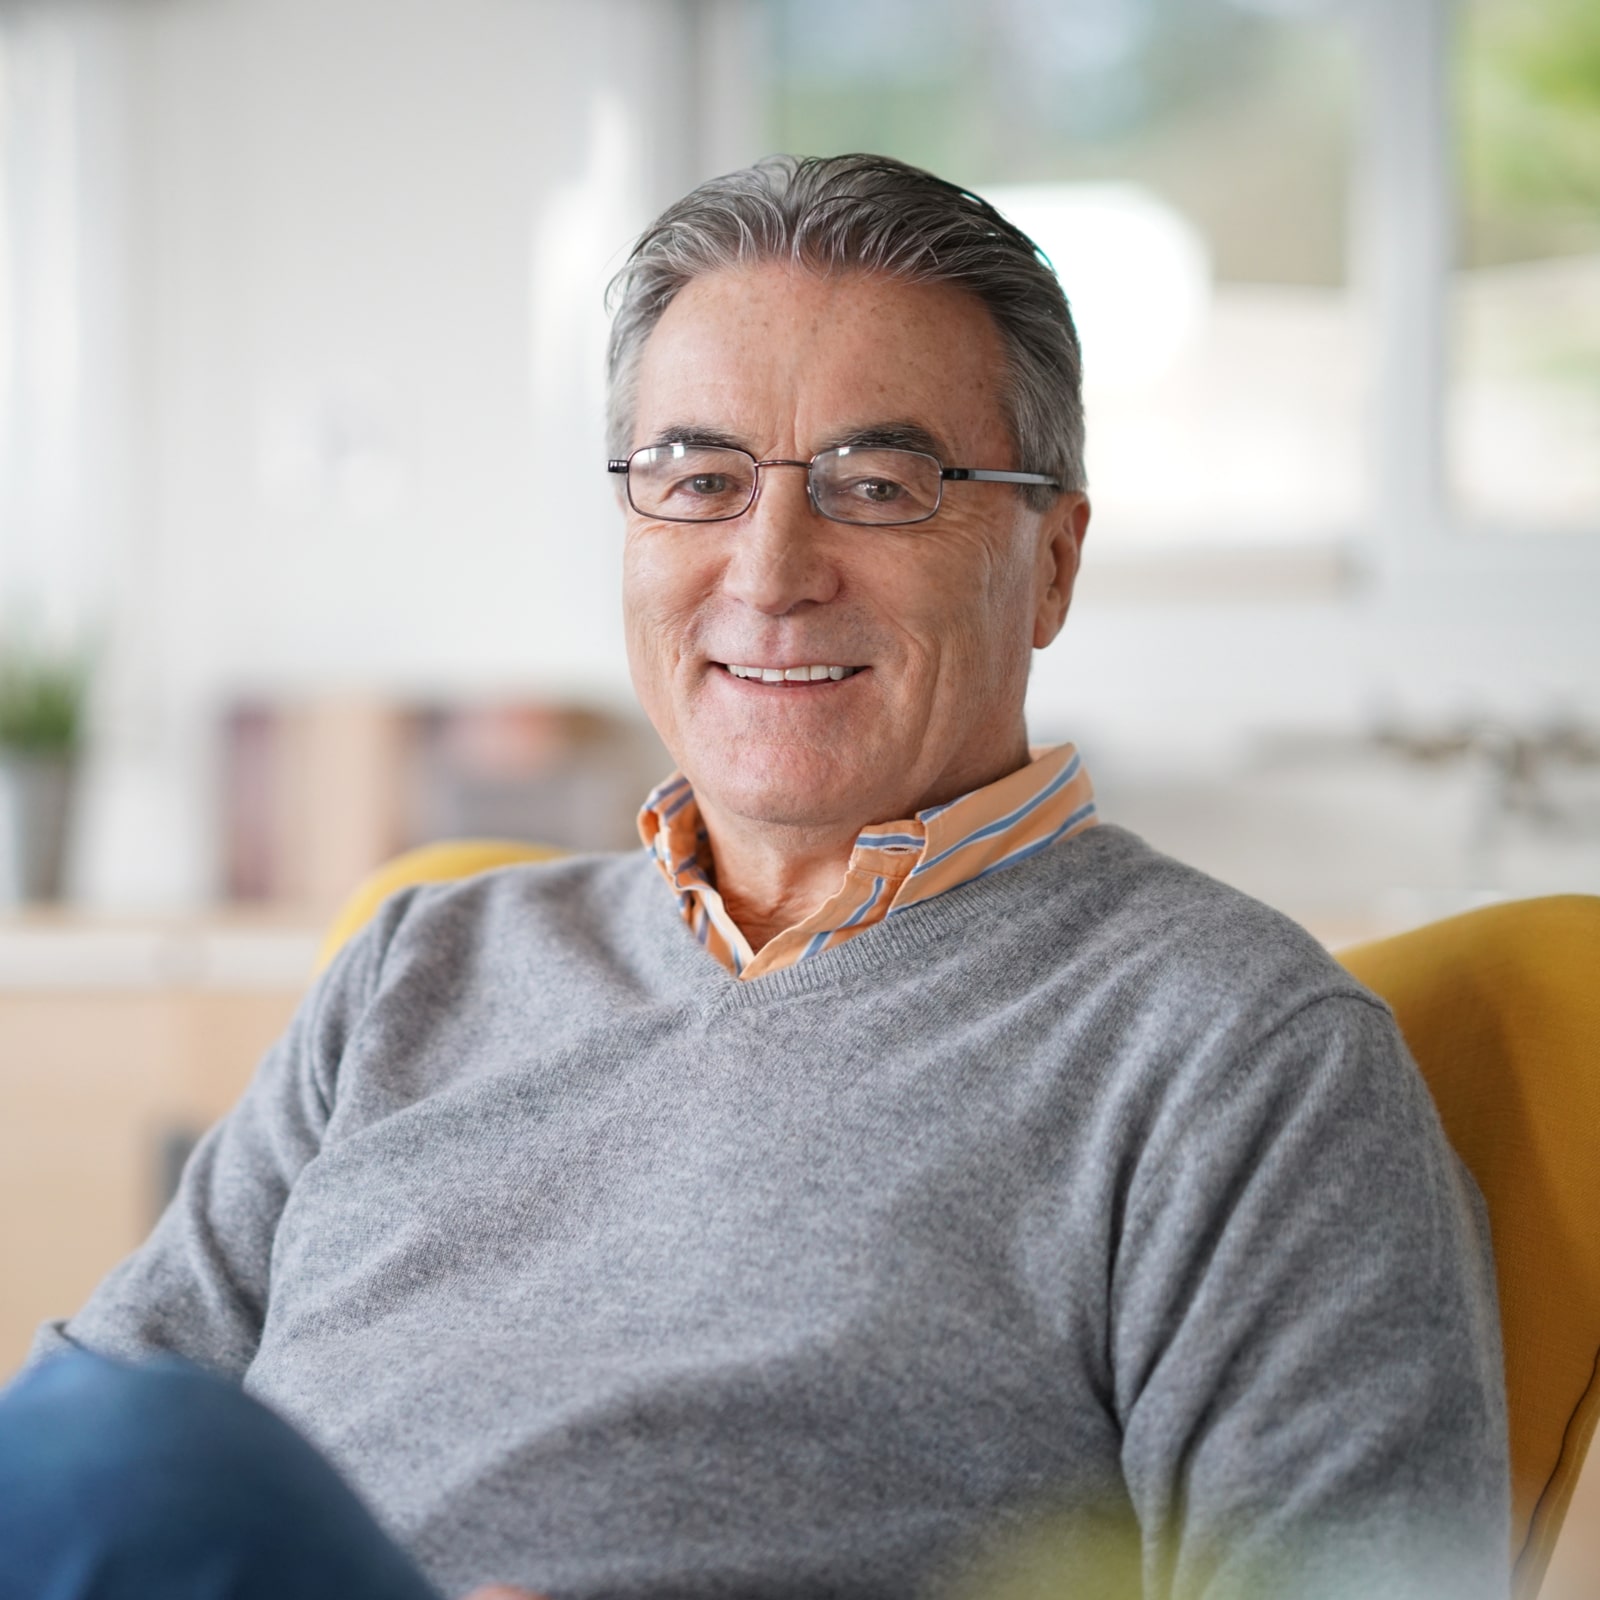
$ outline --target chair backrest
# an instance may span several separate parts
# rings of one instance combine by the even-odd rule
[[[1514,1586],[1518,1600],[1536,1595],[1600,1412],[1600,896],[1559,896],[1492,906],[1339,953],[1347,969],[1389,1003],[1435,1099],[1448,1136],[1486,1198],[1493,1234],[1505,1351],[1511,1444]]]
[[[402,888],[417,884],[452,881],[503,866],[554,859],[567,853],[557,848],[520,841],[498,840],[467,840],[432,843],[403,853],[378,868],[353,891],[331,923],[319,951],[315,970],[320,971],[328,965],[344,943],[368,922],[386,898]]]
[[[1388,1002],[1435,1098],[1446,1132],[1487,1200],[1495,1247],[1510,1415],[1514,1580],[1517,1600],[1536,1595],[1600,1414],[1600,897],[1560,896],[1493,906],[1339,953],[1348,970]],[[368,920],[387,895],[408,884],[445,881],[509,864],[558,858],[560,850],[512,841],[464,841],[427,846],[396,858],[358,887],[331,926],[318,961],[321,967]]]

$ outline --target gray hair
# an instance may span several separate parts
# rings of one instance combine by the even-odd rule
[[[607,291],[607,306],[615,308],[608,353],[608,443],[614,458],[630,449],[640,356],[645,342],[677,292],[700,275],[766,261],[783,260],[821,272],[868,272],[965,288],[988,310],[1004,341],[1008,370],[1006,418],[1017,449],[1019,470],[1048,473],[1067,491],[1085,488],[1080,347],[1066,297],[1047,258],[1030,239],[981,198],[916,167],[880,155],[854,154],[825,157],[770,156],[751,167],[705,182],[669,208],[645,231]],[[1036,510],[1045,508],[1060,491],[1032,486],[1022,491]]]

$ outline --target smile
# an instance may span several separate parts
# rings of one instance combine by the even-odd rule
[[[840,681],[864,670],[859,667],[832,665],[806,665],[783,668],[727,664],[723,664],[725,671],[738,678],[772,684],[817,682],[825,680]]]

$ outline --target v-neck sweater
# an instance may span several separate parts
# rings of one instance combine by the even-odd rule
[[[1505,1594],[1507,1508],[1504,1400],[1486,1219],[1389,1014],[1296,925],[1104,824],[999,873],[958,886],[799,964],[741,982],[696,944],[644,852],[514,868],[396,895],[321,979],[233,1112],[202,1141],[155,1233],[38,1352],[70,1340],[113,1355],[173,1350],[232,1374],[321,1445],[447,1596],[495,1579],[559,1596],[913,1596],[943,1591],[1017,1539],[1044,1538],[1071,1594],[1117,1570],[1142,1593],[1191,1597]]]

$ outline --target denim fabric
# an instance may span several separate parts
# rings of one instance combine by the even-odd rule
[[[0,1393],[0,1600],[436,1600],[440,1597],[330,1465],[290,1426],[228,1381],[172,1357],[135,1366],[78,1351],[50,1358]]]

